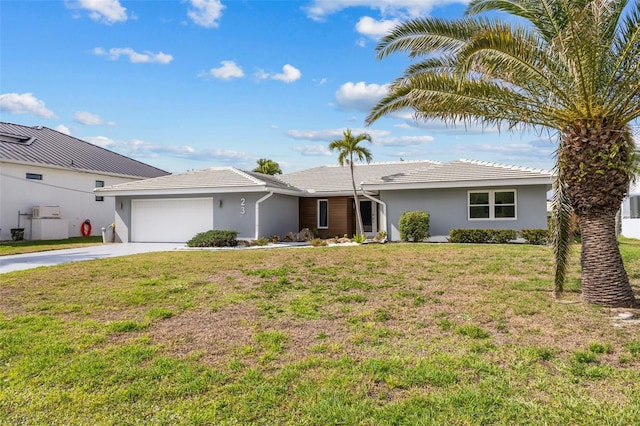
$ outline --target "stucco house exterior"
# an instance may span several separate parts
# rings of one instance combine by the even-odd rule
[[[305,228],[316,230],[321,238],[355,234],[355,209],[349,168],[335,165],[318,167],[278,176],[269,176],[230,167],[214,168],[95,189],[95,194],[115,198],[115,217],[117,240],[124,242],[185,242],[197,233],[212,229],[227,229],[239,231],[239,238],[250,239],[280,235]],[[354,166],[361,210],[366,234],[372,236],[384,230],[391,241],[399,240],[398,222],[402,212],[413,210],[429,211],[431,218],[430,233],[434,236],[447,236],[451,228],[473,228],[512,229],[547,228],[546,195],[551,186],[553,175],[549,171],[466,160],[459,160],[445,163],[426,161],[405,161],[385,163],[359,164]]]
[[[631,183],[628,196],[623,201],[620,212],[621,224],[621,235],[630,238],[640,239],[640,182],[636,181]]]
[[[11,228],[24,228],[24,239],[60,239],[81,235],[81,228],[86,220],[90,220],[93,235],[100,235],[102,227],[108,227],[114,220],[115,199],[94,194],[93,189],[99,186],[110,186],[137,180],[167,175],[167,172],[46,127],[38,126],[32,127],[4,122],[0,122],[0,240],[11,240]]]

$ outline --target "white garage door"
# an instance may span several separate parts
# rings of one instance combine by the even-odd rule
[[[194,199],[158,199],[132,200],[131,238],[133,242],[186,242],[198,233],[213,229],[213,198],[196,198]]]

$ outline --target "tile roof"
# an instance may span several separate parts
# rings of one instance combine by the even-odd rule
[[[143,191],[187,191],[192,192],[206,190],[231,190],[235,189],[265,191],[273,190],[277,191],[298,192],[299,190],[272,176],[240,170],[233,167],[213,167],[207,169],[197,170],[179,174],[129,182],[102,188],[97,191],[105,193],[127,191],[136,192]]]
[[[308,169],[286,174],[279,176],[279,179],[301,189],[311,192],[339,192],[352,191],[352,186],[349,166],[331,165]],[[354,174],[356,185],[359,186],[359,183],[373,180],[382,179],[395,175],[406,174],[412,170],[433,167],[439,164],[438,162],[423,160],[421,161],[402,161],[381,163],[359,164],[354,164]]]
[[[405,173],[390,174],[367,181],[364,186],[375,186],[381,188],[385,185],[394,184],[416,184],[451,183],[456,182],[460,183],[471,182],[537,179],[548,179],[551,183],[552,172],[545,170],[469,160],[457,160],[449,162],[433,165],[429,167],[416,168]]]
[[[10,161],[40,165],[61,167],[67,169],[89,171],[135,177],[149,178],[167,175],[168,172],[84,141],[43,126],[32,127],[4,122],[0,122],[0,159]]]
[[[130,182],[98,189],[95,191],[116,194],[125,192],[129,194],[156,193],[170,194],[187,193],[247,191],[272,191],[303,196],[321,196],[325,194],[350,194],[352,190],[349,166],[330,165],[303,170],[283,175],[272,176],[254,172],[245,171],[232,167],[216,167],[156,178]],[[361,164],[355,165],[354,173],[357,186],[373,190],[440,187],[479,186],[491,184],[541,184],[550,183],[553,175],[549,171],[466,160],[458,160],[445,163],[429,161],[409,161],[382,163]]]

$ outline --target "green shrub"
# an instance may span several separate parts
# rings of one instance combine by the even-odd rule
[[[524,239],[526,243],[536,245],[542,245],[547,244],[548,238],[548,229],[524,229],[519,231],[519,235]]]
[[[326,241],[319,238],[315,238],[309,241],[310,245],[311,245],[314,247],[318,247],[327,246],[328,244]]]
[[[257,246],[264,246],[268,245],[269,241],[267,238],[263,237],[262,237],[252,241],[252,245]]]
[[[229,230],[210,230],[196,235],[186,243],[188,247],[235,247],[238,243],[237,239],[238,232]]]
[[[362,235],[354,234],[352,240],[354,242],[359,244],[363,244],[367,239],[366,235]]]
[[[508,229],[451,229],[449,237],[449,241],[453,243],[489,243],[504,244],[516,239],[518,233],[514,230]]]
[[[429,222],[430,216],[428,212],[424,211],[406,211],[402,213],[399,222],[399,227],[400,237],[402,241],[415,242],[425,241],[429,236]]]

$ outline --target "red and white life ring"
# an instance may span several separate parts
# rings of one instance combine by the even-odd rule
[[[86,237],[90,236],[92,231],[92,227],[89,219],[87,219],[82,223],[81,228],[81,232],[82,236]]]

